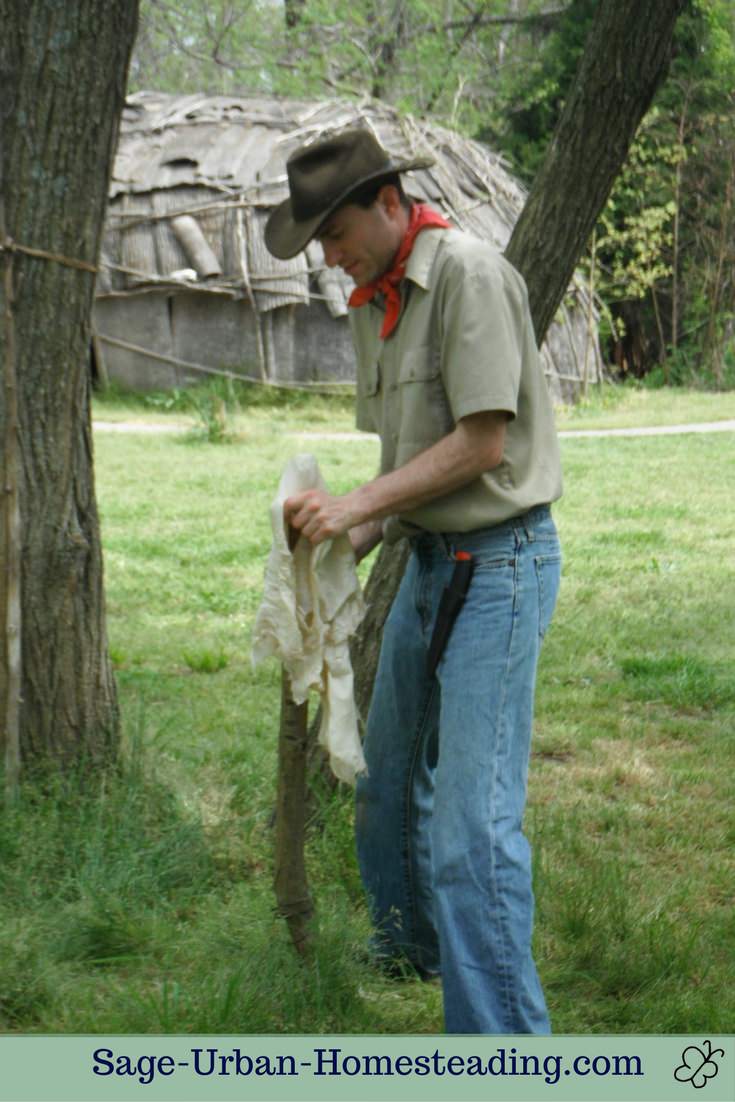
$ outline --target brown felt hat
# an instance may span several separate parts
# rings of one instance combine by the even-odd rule
[[[265,243],[270,253],[281,259],[288,259],[298,254],[314,236],[319,227],[334,210],[349,199],[349,195],[365,184],[381,177],[427,167],[434,163],[431,158],[417,158],[407,161],[394,160],[381,146],[369,130],[352,128],[296,151],[287,162],[290,197],[273,210],[265,226]]]

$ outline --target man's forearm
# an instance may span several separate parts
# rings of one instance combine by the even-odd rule
[[[357,518],[357,524],[369,519],[379,520],[398,513],[409,512],[472,481],[485,471],[497,466],[501,460],[505,420],[502,421],[503,432],[490,433],[482,428],[487,425],[487,418],[475,421],[470,418],[458,425],[453,432],[397,469],[357,488],[345,495],[345,505]]]
[[[306,491],[287,500],[284,504],[285,519],[314,543],[318,543],[360,526],[380,521],[385,517],[412,510],[472,481],[483,472],[495,468],[502,459],[505,435],[506,418],[504,414],[487,412],[473,415],[460,421],[451,433],[398,469],[361,486],[338,498],[320,491]]]

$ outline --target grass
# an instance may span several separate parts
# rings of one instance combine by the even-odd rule
[[[680,387],[656,389],[637,384],[591,387],[588,397],[573,406],[560,407],[557,411],[557,424],[560,430],[634,428],[695,423],[704,423],[735,419],[735,391],[719,392]]]
[[[250,639],[270,537],[268,510],[286,455],[307,448],[316,452],[328,483],[337,493],[372,475],[379,459],[375,440],[303,439],[297,433],[353,428],[347,401],[289,396],[232,410],[227,445],[211,444],[204,435],[96,434],[96,467],[105,551],[109,633],[124,719],[125,755],[119,771],[95,791],[72,779],[25,789],[20,809],[0,815],[0,1028],[17,1032],[382,1033],[440,1032],[440,991],[417,982],[394,983],[368,971],[360,954],[369,928],[353,852],[350,793],[321,794],[324,828],[310,834],[309,874],[319,914],[316,959],[308,968],[296,960],[273,908],[271,856],[279,682],[276,663],[251,670]],[[541,661],[527,825],[534,847],[537,900],[536,953],[556,1032],[607,1033],[728,1032],[735,1013],[732,811],[735,603],[732,599],[734,440],[730,433],[705,436],[563,440],[566,492],[556,511],[566,555],[562,593]],[[578,423],[662,416],[654,396],[602,398],[573,415]],[[116,398],[96,407],[97,417],[137,418],[135,407]],[[663,393],[659,404],[670,416],[673,398]],[[723,417],[734,400],[717,396]],[[156,418],[181,418],[174,408]]]

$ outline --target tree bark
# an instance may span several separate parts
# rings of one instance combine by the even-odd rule
[[[668,65],[675,22],[688,0],[660,0],[655,4],[644,4],[637,0],[601,0],[569,98],[545,158],[505,253],[526,280],[537,339],[540,345],[569,284],[580,257],[622,165],[639,124]],[[380,595],[380,601],[372,599],[353,649],[357,698],[365,713],[371,696],[383,623],[402,575],[406,557],[399,548],[383,550],[371,573],[367,592]]]
[[[93,476],[89,367],[90,325],[94,281],[118,122],[124,101],[127,68],[137,23],[138,0],[0,0],[0,66],[3,93],[0,105],[0,196],[4,213],[4,231],[13,242],[11,302],[4,282],[0,289],[0,318],[10,307],[16,344],[17,432],[13,433],[5,390],[11,372],[4,326],[0,328],[0,430],[7,449],[9,432],[19,460],[18,495],[21,526],[21,689],[19,705],[20,750],[23,762],[47,760],[58,766],[84,759],[94,764],[111,760],[118,740],[118,704],[107,650],[100,537]],[[12,537],[5,508],[0,510],[0,713],[5,731],[12,641],[7,630]]]

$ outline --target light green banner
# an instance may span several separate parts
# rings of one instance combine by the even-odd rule
[[[466,1102],[532,1102],[549,1099],[586,1102],[732,1102],[735,1098],[735,1038],[712,1035],[653,1037],[629,1036],[484,1037],[410,1036],[239,1036],[12,1036],[0,1037],[0,1102],[124,1102],[141,1099],[193,1102],[244,1100],[255,1102],[362,1102]]]

